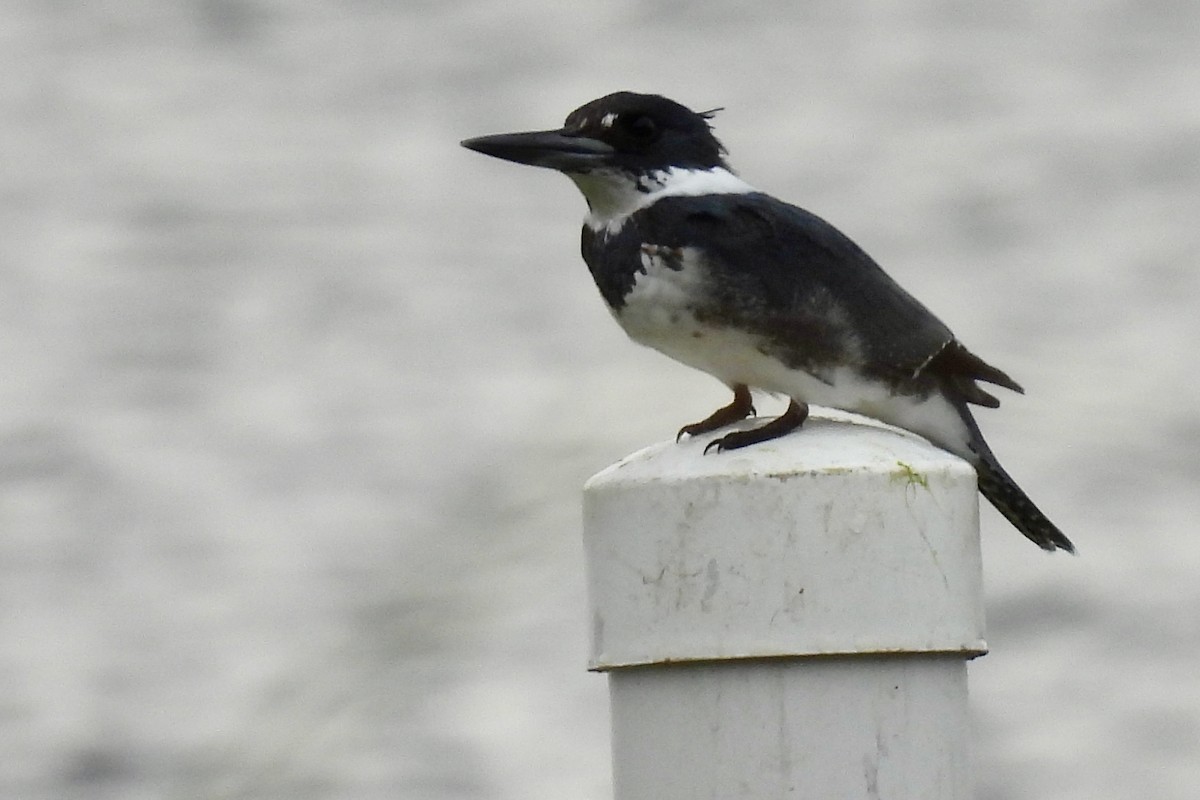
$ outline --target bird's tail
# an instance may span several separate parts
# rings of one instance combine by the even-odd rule
[[[1074,545],[1049,519],[1005,471],[984,440],[970,412],[963,406],[962,412],[972,437],[970,447],[978,457],[975,465],[978,477],[978,487],[980,492],[996,509],[1026,537],[1043,549],[1052,552],[1059,549],[1074,553]]]

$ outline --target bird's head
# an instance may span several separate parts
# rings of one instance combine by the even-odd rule
[[[569,113],[561,129],[492,135],[468,139],[461,144],[468,149],[513,162],[549,168],[570,174],[585,174],[600,170],[617,170],[635,175],[671,169],[706,170],[724,166],[723,147],[713,134],[708,121],[714,112],[695,112],[676,102],[658,95],[617,92],[588,103]]]
[[[715,111],[697,112],[659,95],[618,92],[592,101],[571,112],[560,129],[476,137],[461,142],[469,149],[508,161],[558,170],[572,179],[587,199],[590,211],[585,223],[594,230],[618,230],[628,215],[665,195],[747,191],[751,188],[733,175],[723,158],[725,151],[708,124]]]

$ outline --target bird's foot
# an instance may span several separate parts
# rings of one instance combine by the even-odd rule
[[[731,403],[713,412],[710,416],[699,422],[683,426],[678,433],[676,439],[677,443],[684,435],[695,436],[715,430],[752,415],[756,415],[756,411],[752,403],[751,393],[746,385],[738,384],[733,387],[734,398]]]
[[[782,415],[760,426],[742,431],[736,431],[714,440],[705,447],[704,454],[715,448],[718,453],[728,450],[738,449],[782,436],[799,427],[807,417],[809,412],[808,405],[793,400]]]

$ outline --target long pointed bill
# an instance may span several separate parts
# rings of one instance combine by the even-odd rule
[[[501,159],[523,164],[548,168],[566,172],[584,171],[606,164],[615,151],[610,145],[598,140],[565,133],[561,130],[490,135],[468,139],[460,143],[468,149]]]

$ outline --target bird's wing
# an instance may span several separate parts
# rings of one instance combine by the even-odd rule
[[[1012,378],[970,353],[941,321],[899,285],[862,249],[826,221],[804,210],[759,193],[754,194],[664,198],[656,204],[656,230],[640,230],[643,241],[698,249],[711,275],[710,293],[716,305],[713,313],[724,315],[737,325],[758,331],[768,342],[772,352],[792,366],[810,368],[818,376],[822,365],[851,364],[866,374],[920,391],[935,382],[964,401],[994,407],[999,401],[976,385],[978,379],[1021,392]]]

